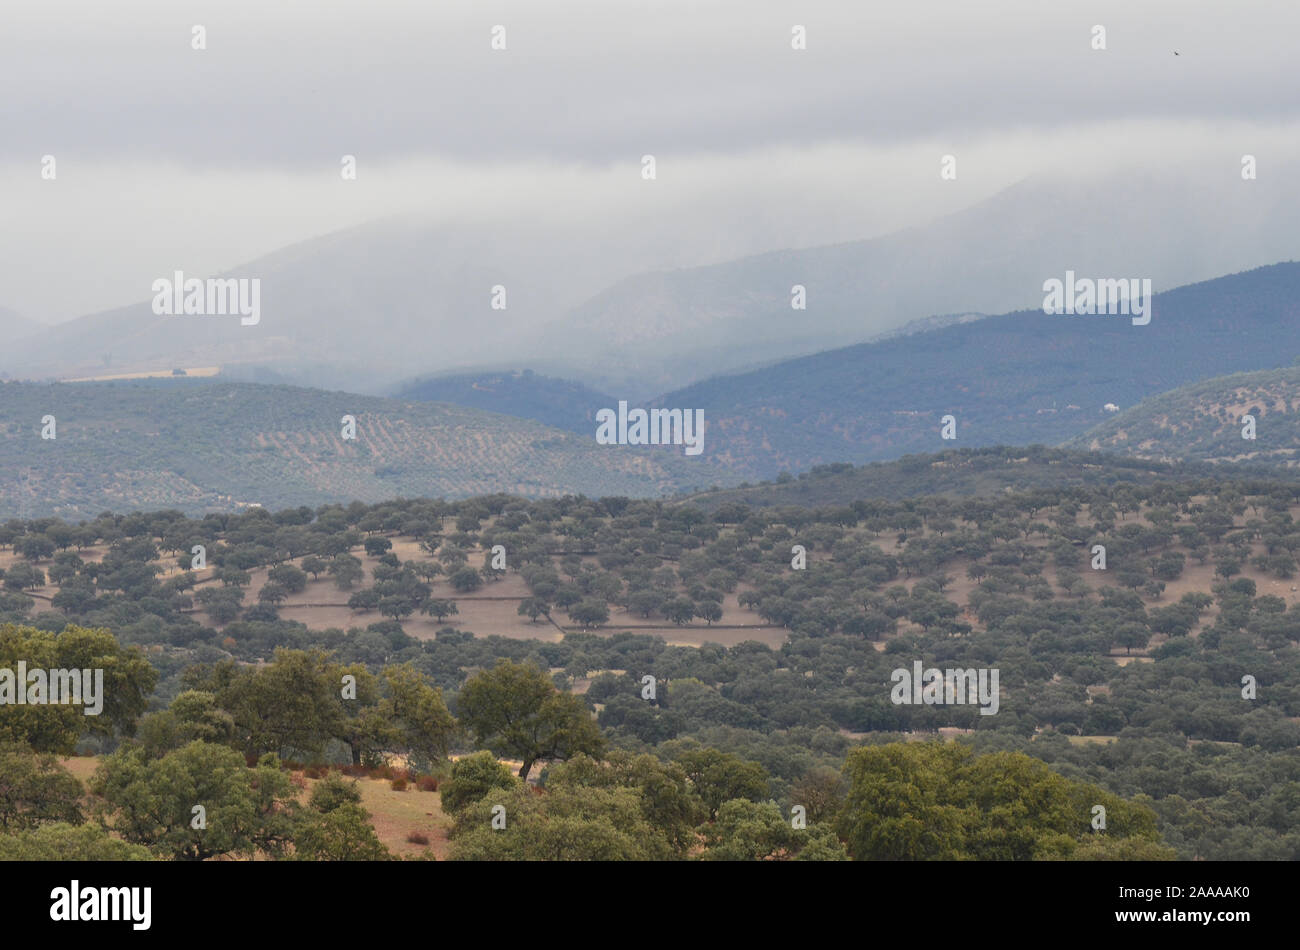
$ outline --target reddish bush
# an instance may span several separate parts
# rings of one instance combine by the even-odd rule
[[[429,792],[437,791],[439,783],[437,777],[425,775],[419,778],[417,784],[419,790]]]
[[[407,787],[407,780],[404,778],[400,778],[392,780],[391,785],[392,790],[397,791],[405,791]]]
[[[408,843],[423,845],[429,845],[429,837],[421,832],[413,831],[408,834],[406,839]]]

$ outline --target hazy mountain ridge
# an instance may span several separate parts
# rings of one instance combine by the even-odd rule
[[[1240,184],[1144,173],[1093,180],[1028,178],[973,206],[922,225],[867,240],[772,252],[712,266],[637,275],[615,284],[563,317],[554,332],[574,337],[573,353],[586,355],[583,380],[610,391],[639,382],[638,397],[673,389],[745,366],[873,340],[937,314],[1004,313],[1040,303],[1043,281],[1071,269],[1081,276],[1150,277],[1157,292],[1291,257],[1296,247],[1287,217],[1300,212],[1300,197],[1272,183],[1240,192]],[[806,287],[806,310],[792,310],[792,287]],[[1243,244],[1227,247],[1214,234],[1234,233]],[[1222,220],[1208,213],[1211,205],[1230,217]],[[1233,201],[1220,200],[1233,185]]]
[[[825,352],[741,375],[718,377],[662,396],[655,404],[705,409],[707,454],[719,466],[760,479],[834,462],[866,462],[955,447],[1062,443],[1103,420],[1107,403],[1123,407],[1211,374],[1287,365],[1300,350],[1300,265],[1286,262],[1156,294],[1151,324],[1133,327],[1128,316],[1064,316],[1024,310],[919,334]],[[956,419],[956,443],[941,439],[941,418],[950,414]]]
[[[113,373],[218,365],[235,372],[270,371],[295,384],[380,392],[399,378],[526,366],[635,401],[711,377],[878,338],[941,314],[998,313],[1036,304],[1043,280],[1071,268],[1081,275],[1150,276],[1158,290],[1292,255],[1300,196],[1282,186],[1282,173],[1250,184],[1229,202],[1199,179],[1165,173],[1090,181],[1027,179],[963,210],[924,225],[865,240],[772,251],[707,266],[626,275],[601,255],[622,233],[610,222],[572,233],[529,220],[505,230],[470,221],[385,220],[303,241],[215,275],[185,272],[185,277],[254,277],[262,280],[262,316],[258,326],[241,326],[238,317],[154,315],[150,305],[151,281],[172,274],[176,263],[139,276],[140,302],[48,328],[0,353],[0,372],[31,378],[71,378]],[[792,286],[806,287],[806,310],[791,309]],[[507,307],[492,309],[492,288],[507,288]]]

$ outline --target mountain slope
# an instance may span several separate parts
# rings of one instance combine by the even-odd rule
[[[1185,459],[1220,462],[1246,459],[1263,463],[1293,465],[1300,457],[1300,366],[1281,369],[1233,374],[1204,380],[1150,397],[1068,442],[1070,447],[1100,450],[1153,459]],[[1245,414],[1254,417],[1254,439],[1243,438]]]
[[[175,508],[191,513],[255,503],[275,507],[419,496],[463,497],[503,491],[538,498],[566,494],[653,496],[707,486],[715,478],[678,448],[608,446],[537,423],[473,409],[280,386],[159,380],[151,383],[0,384],[5,419],[0,424],[0,517],[58,515],[66,518],[91,517],[104,509]],[[356,440],[340,438],[344,414],[355,416]],[[44,418],[55,416],[55,439],[41,439]]]
[[[665,395],[655,402],[666,407],[703,408],[706,421],[705,456],[725,469],[761,479],[837,461],[858,463],[956,447],[1061,443],[1103,421],[1108,402],[1124,407],[1208,375],[1288,365],[1300,350],[1300,264],[1287,262],[1156,294],[1151,323],[1134,327],[1127,316],[1065,316],[1025,310],[929,332],[821,353],[739,375],[712,379]],[[941,418],[948,413],[956,417],[956,442],[941,439]]]

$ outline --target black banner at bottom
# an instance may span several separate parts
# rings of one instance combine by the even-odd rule
[[[1051,924],[1059,934],[1136,934],[1184,939],[1194,930],[1224,940],[1286,925],[1283,903],[1293,894],[1295,868],[1288,864],[1234,863],[943,863],[921,864],[847,863],[484,864],[416,862],[315,864],[294,862],[86,863],[4,864],[8,934],[44,932],[136,938],[212,936],[419,933],[420,924],[476,920],[512,931],[601,926],[662,929],[692,920],[692,933],[765,931],[787,917],[793,926],[835,925],[835,918],[874,935],[912,933],[935,926],[949,936],[974,936],[990,925]]]

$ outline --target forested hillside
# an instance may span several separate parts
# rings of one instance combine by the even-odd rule
[[[1277,466],[1294,466],[1300,447],[1300,367],[1235,374],[1199,381],[1147,399],[1067,443],[1072,447],[1120,453],[1138,458],[1225,462],[1245,460]]]

